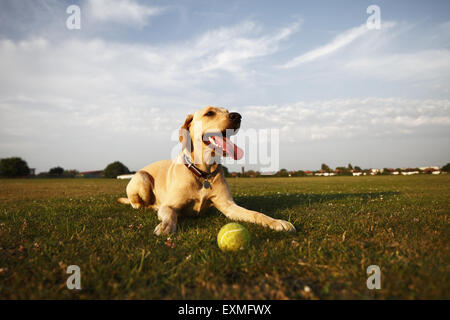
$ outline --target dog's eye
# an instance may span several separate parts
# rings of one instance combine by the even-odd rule
[[[215,112],[213,111],[209,111],[203,116],[211,116],[215,115]]]

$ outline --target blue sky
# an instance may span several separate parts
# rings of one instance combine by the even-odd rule
[[[170,158],[172,150],[177,144],[174,134],[186,115],[205,105],[224,106],[243,115],[242,129],[276,129],[280,131],[280,167],[291,169],[318,169],[323,161],[333,167],[351,163],[364,167],[397,167],[442,165],[450,161],[450,1],[137,1],[133,0],[35,1],[18,0],[0,2],[0,157],[19,156],[27,160],[29,165],[41,172],[58,165],[68,169],[89,170],[104,168],[110,161],[119,160],[135,171],[153,161]],[[81,9],[81,30],[66,29],[66,7],[76,3]],[[372,4],[379,5],[381,12],[381,29],[368,30],[366,8]],[[237,169],[240,163],[229,167]],[[257,164],[247,167],[258,169]]]

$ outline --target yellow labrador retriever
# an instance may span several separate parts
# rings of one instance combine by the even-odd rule
[[[184,214],[198,214],[210,207],[214,206],[230,219],[255,223],[280,231],[295,231],[294,225],[286,221],[272,218],[259,212],[248,210],[239,206],[234,202],[220,163],[220,156],[231,156],[236,160],[242,158],[244,152],[230,141],[228,137],[238,131],[241,121],[241,115],[234,112],[230,113],[227,109],[210,106],[197,111],[192,115],[188,115],[180,131],[179,138],[182,145],[182,150],[176,159],[160,161],[149,165],[140,170],[133,176],[126,189],[127,198],[118,198],[119,203],[130,204],[137,209],[142,207],[156,209],[161,223],[153,230],[156,235],[170,234],[176,231],[178,216]]]

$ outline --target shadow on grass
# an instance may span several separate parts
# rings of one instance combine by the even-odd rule
[[[265,196],[259,196],[237,197],[234,198],[237,204],[251,210],[263,210],[267,213],[272,213],[280,209],[287,209],[296,206],[302,206],[327,202],[338,201],[351,198],[359,199],[366,201],[383,197],[388,197],[398,195],[400,192],[389,191],[384,192],[353,193],[312,194],[303,193],[287,194],[277,194]]]
[[[389,197],[400,194],[399,192],[391,191],[386,191],[384,192],[348,193],[316,194],[299,193],[289,194],[277,194],[261,196],[256,196],[234,197],[235,202],[239,205],[247,209],[259,211],[274,218],[283,218],[276,211],[287,209],[298,206],[308,206],[317,203],[323,203],[348,199],[352,198],[367,201],[383,197]],[[201,215],[186,217],[179,220],[183,223],[184,227],[190,228],[197,223],[203,223],[207,220],[217,216],[218,210],[214,208],[211,208]]]

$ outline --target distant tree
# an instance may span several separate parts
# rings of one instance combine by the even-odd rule
[[[355,166],[354,169],[354,171],[361,172],[362,172],[362,170],[359,166]]]
[[[39,172],[41,173],[37,174],[37,177],[40,178],[47,178],[49,177],[49,173],[47,172]]]
[[[385,175],[390,175],[391,173],[389,168],[384,168],[382,173],[380,174]]]
[[[402,169],[401,168],[397,168],[394,170],[400,173],[402,172]]]
[[[286,169],[283,169],[279,170],[276,174],[276,176],[284,177],[288,177],[289,175],[288,171]]]
[[[329,166],[324,163],[321,165],[321,170],[322,170],[326,172],[330,172],[332,171]]]
[[[450,172],[450,163],[448,163],[442,167],[441,170],[442,171],[446,172]]]
[[[50,176],[59,177],[63,175],[64,171],[64,169],[63,168],[58,166],[58,167],[51,168],[48,173],[49,173]]]
[[[10,158],[1,159],[0,162],[0,176],[7,177],[18,177],[25,176],[29,175],[30,171],[30,170],[26,162],[22,159],[18,157],[12,157]]]
[[[244,174],[248,177],[256,177],[257,175],[255,171],[253,170],[249,170]]]
[[[79,171],[77,170],[73,170],[74,169],[70,170],[65,170],[63,174],[63,177],[69,178],[73,178],[79,175]]]
[[[337,175],[346,176],[351,176],[352,174],[352,170],[347,167],[337,167],[335,171],[336,171]]]
[[[115,178],[119,175],[123,174],[127,174],[130,172],[128,168],[125,165],[118,161],[117,161],[108,165],[104,170],[104,176],[107,178]]]
[[[295,172],[295,176],[299,177],[303,177],[308,175],[304,172],[306,171],[300,170],[299,170]]]
[[[347,170],[353,170],[353,165],[352,167],[351,163],[349,163],[347,168],[349,169]]]

